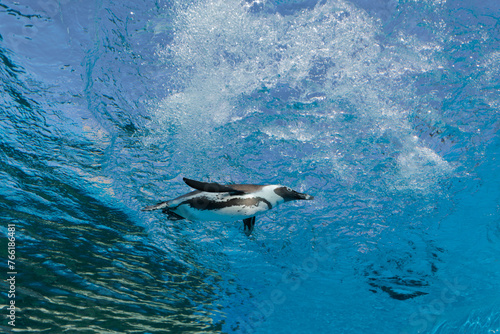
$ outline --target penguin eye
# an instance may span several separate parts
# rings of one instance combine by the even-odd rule
[[[285,187],[288,192],[292,192],[293,190],[291,188],[287,187]]]

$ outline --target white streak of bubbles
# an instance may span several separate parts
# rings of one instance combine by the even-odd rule
[[[173,26],[173,41],[167,45],[159,47],[158,54],[171,74],[170,93],[152,110],[153,130],[147,141],[175,140],[179,150],[189,150],[190,154],[230,144],[227,139],[213,134],[216,128],[238,121],[244,126],[245,117],[264,112],[254,105],[245,106],[244,100],[264,87],[271,90],[282,85],[294,93],[291,102],[310,103],[320,100],[322,108],[296,111],[306,119],[283,126],[263,122],[261,131],[268,136],[268,140],[280,139],[314,143],[317,152],[310,159],[331,164],[332,169],[345,181],[356,178],[352,171],[357,168],[370,169],[374,166],[356,166],[354,161],[345,159],[359,150],[358,138],[365,136],[376,138],[389,137],[387,151],[396,152],[394,168],[401,177],[386,181],[394,189],[426,190],[453,169],[438,154],[417,139],[408,121],[409,111],[395,101],[411,100],[414,94],[411,82],[416,75],[443,67],[439,55],[441,48],[436,42],[422,42],[407,36],[396,36],[392,44],[380,42],[381,27],[379,21],[345,1],[329,1],[285,16],[273,11],[257,12],[249,10],[249,5],[237,0],[198,1],[189,5],[177,4]],[[341,118],[354,110],[355,122],[347,124]],[[345,110],[337,101],[349,101],[352,111]],[[160,32],[165,27],[160,23],[156,29]],[[337,146],[332,138],[342,138]]]

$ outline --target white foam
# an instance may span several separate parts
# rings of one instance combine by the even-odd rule
[[[398,155],[397,159],[400,176],[393,185],[400,189],[408,189],[421,191],[425,192],[429,190],[431,186],[435,186],[439,179],[448,175],[453,170],[452,166],[432,150],[426,147],[423,147],[418,145],[408,145],[401,154]]]
[[[423,42],[399,32],[392,44],[381,45],[378,35],[383,33],[379,21],[346,1],[326,1],[286,16],[270,11],[254,12],[248,3],[237,0],[212,0],[186,5],[179,1],[176,5],[172,42],[158,48],[158,55],[168,70],[173,72],[171,85],[176,88],[151,111],[158,130],[153,136],[177,141],[176,145],[192,153],[210,150],[214,155],[222,156],[232,143],[230,138],[223,138],[217,134],[217,129],[235,121],[247,135],[260,130],[268,136],[268,144],[281,140],[315,144],[316,158],[321,157],[345,178],[353,180],[357,175],[369,173],[376,163],[348,158],[360,151],[359,140],[372,144],[381,138],[390,143],[379,149],[388,155],[401,149],[396,158],[400,177],[398,184],[421,190],[433,185],[440,172],[449,170],[450,166],[432,150],[412,140],[414,134],[408,120],[409,111],[399,102],[414,99],[412,81],[415,75],[443,67],[440,58],[434,55],[442,50],[437,42]],[[248,118],[259,113],[262,120],[257,130],[252,123],[246,130]],[[264,120],[268,113],[277,113],[285,125]],[[265,106],[265,98],[278,100],[276,108]],[[167,27],[161,21],[155,29],[159,32]],[[294,104],[304,104],[303,109],[293,109]],[[422,176],[431,173],[434,177],[427,179]]]

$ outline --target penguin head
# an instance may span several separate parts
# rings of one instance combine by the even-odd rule
[[[315,198],[312,196],[307,194],[301,193],[298,192],[288,187],[284,186],[279,186],[273,190],[279,196],[283,198],[285,202],[295,200],[312,200]]]

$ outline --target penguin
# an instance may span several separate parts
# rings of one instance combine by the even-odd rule
[[[265,185],[239,184],[223,185],[216,183],[209,183],[192,180],[187,178],[182,178],[185,183],[196,190],[183,195],[174,199],[162,202],[155,205],[144,207],[142,211],[162,210],[167,216],[168,220],[183,220],[181,219],[208,221],[228,221],[243,220],[245,235],[250,236],[254,228],[256,215],[263,213],[273,208],[282,203],[295,200],[314,200],[313,196],[297,192],[285,186],[279,185]]]

